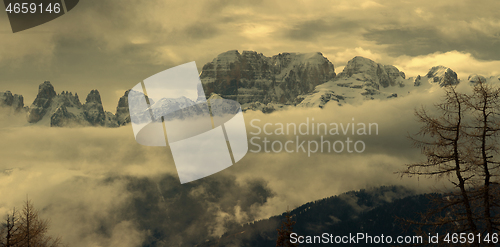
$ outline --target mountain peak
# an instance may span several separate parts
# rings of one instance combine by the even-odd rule
[[[487,81],[487,80],[484,76],[476,74],[473,74],[469,75],[468,79],[469,83],[474,84],[478,83],[479,82],[486,83]]]
[[[368,58],[361,56],[355,56],[354,58],[349,61],[350,62],[359,62],[357,63],[361,62],[370,63],[375,63],[374,61]]]
[[[200,77],[202,81],[206,99],[213,93],[218,94],[224,98],[236,100],[241,104],[259,102],[266,104],[271,102],[285,104],[294,104],[298,95],[305,94],[313,91],[315,86],[322,84],[336,76],[333,64],[319,52],[307,53],[282,53],[269,57],[255,51],[244,51],[240,54],[236,49],[219,54],[212,62],[205,64]]]
[[[230,63],[238,61],[241,57],[241,54],[237,51],[239,50],[231,50],[227,51],[218,55],[214,60],[214,62],[223,63]]]
[[[35,123],[42,119],[45,114],[50,106],[53,98],[57,96],[57,94],[54,89],[50,81],[45,81],[39,85],[38,93],[36,98],[30,107],[28,113],[28,122]]]
[[[99,91],[97,90],[91,90],[91,91],[88,95],[86,99],[86,103],[95,103],[102,104],[102,103]]]
[[[429,78],[435,77],[445,73],[449,68],[445,66],[441,65],[437,65],[439,66],[435,66],[430,69],[426,76]]]
[[[378,90],[379,89],[379,85],[385,88],[391,86],[398,85],[399,79],[405,79],[405,74],[397,69],[395,66],[389,65],[384,65],[376,62],[370,59],[360,56],[356,56],[348,62],[343,71],[338,75],[337,80],[344,78],[354,78],[359,81],[363,81],[371,83],[374,88]]]
[[[449,85],[457,85],[459,82],[457,74],[454,71],[447,67],[440,65],[439,66],[435,66],[430,69],[426,76],[427,78],[432,79],[428,82],[434,83],[438,83],[441,87]]]
[[[0,106],[5,107],[11,107],[15,112],[19,112],[20,110],[24,109],[24,99],[22,95],[13,94],[9,91],[5,91],[7,92],[0,92]]]
[[[52,98],[57,95],[57,94],[54,89],[54,88],[50,82],[51,81],[44,81],[43,83],[39,85],[39,89],[38,91],[37,98],[42,98],[47,99]]]

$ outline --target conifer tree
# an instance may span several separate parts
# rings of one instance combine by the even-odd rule
[[[290,242],[290,235],[293,231],[293,227],[296,222],[292,220],[292,216],[290,215],[290,211],[287,210],[286,216],[286,220],[282,222],[281,227],[277,229],[278,233],[278,238],[276,244],[277,247],[295,247],[298,245]]]

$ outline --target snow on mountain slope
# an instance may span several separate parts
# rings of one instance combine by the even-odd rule
[[[24,107],[22,95],[14,95],[10,92],[0,93],[0,106],[4,109],[11,109],[16,112],[27,111],[28,122],[50,126],[84,125],[114,127],[125,125],[131,121],[130,108],[136,114],[135,119],[142,121],[150,121],[152,112],[155,120],[164,115],[166,120],[177,119],[208,113],[207,99],[210,94],[212,99],[222,98],[235,100],[239,102],[243,111],[254,110],[268,113],[297,106],[304,107],[324,107],[327,103],[341,105],[350,104],[357,105],[369,100],[386,100],[414,93],[424,93],[448,85],[456,85],[460,82],[456,73],[449,68],[442,66],[434,66],[423,76],[406,78],[406,74],[391,65],[384,65],[363,57],[358,56],[349,61],[340,74],[336,75],[333,64],[320,53],[283,53],[270,57],[254,51],[244,51],[240,54],[237,50],[220,53],[212,62],[205,64],[200,75],[202,83],[198,89],[198,99],[189,99],[184,97],[176,98],[149,99],[150,107],[146,107],[141,103],[145,96],[142,92],[127,90],[119,100],[115,114],[103,110],[101,99],[98,90],[92,90],[87,97],[85,104],[80,103],[77,93],[64,92],[57,94],[49,81],[40,84],[37,96],[30,107]],[[467,80],[470,86],[480,81],[493,84],[500,85],[500,76],[487,77],[471,73]],[[220,107],[235,107],[223,104]]]
[[[363,57],[357,56],[348,62],[343,71],[332,80],[316,87],[311,94],[299,96],[304,100],[297,106],[304,107],[322,107],[330,101],[335,101],[338,105],[349,104],[358,105],[367,100],[384,100],[392,98],[405,96],[413,92],[430,90],[434,87],[441,87],[447,85],[455,85],[459,83],[456,73],[444,66],[437,66],[430,69],[426,76],[422,77],[421,76],[406,78],[405,74],[392,65],[383,65]]]
[[[443,66],[436,66],[431,68],[425,77],[418,76],[415,81],[414,85],[417,86],[425,85],[430,84],[432,85],[435,84],[439,85],[441,87],[449,85],[455,85],[459,84],[458,76],[457,75],[454,71],[447,67]],[[425,82],[426,80],[427,84],[422,82]]]
[[[87,97],[85,105],[81,103],[77,94],[74,95],[70,92],[64,92],[57,94],[49,81],[46,81],[39,85],[37,97],[29,108],[27,115],[27,119],[29,123],[34,124],[57,127],[79,125],[83,125],[113,127],[118,127],[118,123],[114,114],[104,111],[100,95],[97,90],[92,90]]]
[[[212,62],[205,64],[200,76],[207,98],[214,93],[218,94],[224,98],[236,100],[242,105],[256,103],[268,104],[268,103],[291,104],[295,104],[298,95],[311,92],[315,86],[319,85],[335,77],[334,67],[332,63],[320,53],[309,53],[305,54],[291,53],[282,53],[271,57],[267,57],[260,53],[253,51],[244,51],[240,54],[237,50],[233,50],[218,55]]]
[[[468,76],[468,81],[472,86],[480,81],[484,83],[490,84],[498,86],[500,85],[500,75],[495,76],[485,77],[481,75],[476,74],[472,74]]]
[[[206,103],[197,103],[190,99],[184,96],[177,98],[163,98],[159,100],[154,104],[150,108],[154,118],[157,122],[162,116],[167,121],[175,119],[183,119],[187,117],[191,117],[195,116],[208,114],[208,107]]]
[[[300,96],[304,99],[298,106],[305,107],[323,107],[327,102],[334,101],[340,105],[345,104],[359,104],[366,100],[377,99],[384,99],[401,96],[409,93],[409,87],[413,83],[412,78],[406,79],[404,73],[399,71],[396,67],[389,65],[383,65],[366,58],[357,56],[348,62],[343,71],[338,74],[336,78],[324,84],[320,85],[315,88],[314,92],[308,95]]]

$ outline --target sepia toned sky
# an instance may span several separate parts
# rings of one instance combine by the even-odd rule
[[[385,185],[405,185],[420,192],[444,187],[445,181],[411,178],[401,179],[395,172],[422,158],[420,151],[412,146],[407,136],[418,131],[419,125],[413,114],[415,108],[423,105],[429,108],[442,97],[440,90],[382,101],[367,101],[360,105],[328,105],[323,109],[294,109],[267,114],[252,111],[244,113],[247,126],[252,119],[263,119],[262,124],[269,122],[303,122],[312,117],[318,122],[373,122],[380,126],[379,135],[363,137],[367,150],[362,154],[316,154],[309,157],[303,153],[248,153],[240,162],[221,172],[196,182],[180,185],[170,151],[164,148],[140,146],[134,139],[130,125],[118,128],[53,128],[26,125],[25,115],[8,115],[0,112],[0,216],[21,205],[28,195],[41,211],[41,216],[51,219],[51,234],[59,235],[71,246],[142,246],[151,237],[150,231],[159,229],[172,237],[165,244],[170,247],[189,240],[205,241],[197,231],[208,231],[208,236],[219,236],[232,224],[241,224],[278,214],[308,202],[349,191]],[[450,66],[463,79],[473,72],[487,76],[500,74],[500,21],[498,17],[499,1],[431,0],[415,1],[314,0],[264,1],[236,0],[183,1],[81,0],[79,4],[67,14],[44,25],[13,34],[5,13],[0,12],[0,93],[7,90],[24,95],[26,106],[33,101],[40,83],[49,79],[58,93],[64,91],[78,92],[82,101],[91,89],[99,89],[106,110],[114,112],[119,98],[125,91],[153,74],[186,62],[195,61],[199,69],[219,54],[228,50],[254,50],[270,56],[283,52],[321,52],[334,64],[337,74],[353,56],[361,55],[380,63],[395,65],[409,77],[424,74],[434,65]],[[273,140],[286,141],[295,136],[272,136]],[[471,90],[464,82],[459,90]]]
[[[57,91],[77,91],[82,99],[94,88],[101,92],[106,110],[114,112],[119,96],[138,82],[160,71],[187,62],[196,61],[199,69],[217,55],[228,50],[254,50],[270,56],[283,52],[322,52],[335,66],[338,74],[350,58],[360,55],[385,64],[393,64],[410,76],[426,73],[431,66],[441,65],[452,67],[462,78],[474,73],[491,75],[500,73],[500,21],[497,15],[500,2],[494,1],[447,0],[443,1],[336,0],[246,1],[241,0],[177,1],[153,0],[139,3],[131,0],[82,0],[70,13],[45,24],[13,35],[5,13],[0,13],[0,91],[10,90],[25,96],[26,104],[30,105],[36,94],[38,84],[46,80],[52,81]]]

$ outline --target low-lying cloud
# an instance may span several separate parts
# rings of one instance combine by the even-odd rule
[[[172,157],[168,148],[142,146],[136,143],[130,125],[114,129],[104,128],[53,128],[27,125],[23,115],[12,115],[1,119],[0,166],[0,196],[4,199],[0,205],[0,214],[5,214],[14,207],[20,207],[28,195],[44,217],[51,219],[51,233],[62,236],[64,241],[73,246],[139,246],[146,244],[156,246],[184,244],[191,245],[222,234],[233,226],[278,214],[307,202],[349,191],[385,185],[402,185],[421,192],[429,191],[432,186],[441,187],[441,182],[427,179],[403,178],[393,173],[404,169],[405,164],[416,162],[424,158],[418,149],[413,148],[407,136],[418,131],[419,126],[413,115],[414,109],[424,105],[432,110],[432,104],[443,98],[442,89],[392,99],[367,101],[359,106],[329,104],[323,109],[297,108],[266,114],[260,112],[248,111],[244,114],[249,138],[257,136],[283,141],[293,139],[294,135],[254,135],[249,133],[257,131],[249,123],[254,119],[261,119],[260,124],[271,123],[300,123],[313,118],[316,123],[349,123],[353,122],[378,123],[378,135],[352,136],[364,140],[367,149],[362,153],[313,153],[309,158],[307,153],[300,152],[258,153],[249,152],[240,162],[217,174],[183,185],[179,183]],[[316,140],[318,136],[305,136],[306,140]],[[470,90],[469,85],[463,82],[461,88]],[[346,138],[342,135],[328,138]]]

